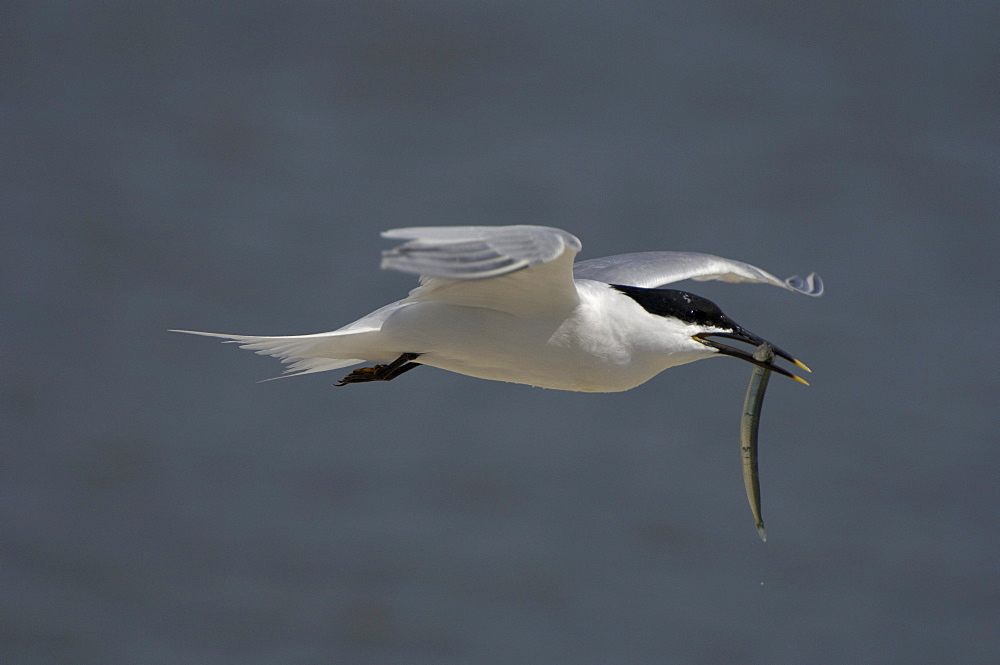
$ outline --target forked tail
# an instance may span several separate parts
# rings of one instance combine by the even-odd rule
[[[366,362],[366,358],[340,357],[359,350],[356,338],[368,334],[373,331],[362,331],[348,330],[297,336],[257,336],[226,334],[184,330],[169,331],[223,339],[227,343],[237,343],[240,348],[254,351],[258,354],[279,358],[283,363],[288,365],[281,376],[272,378],[284,378],[337,369]]]

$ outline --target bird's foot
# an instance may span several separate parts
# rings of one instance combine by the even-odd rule
[[[342,386],[354,383],[377,381],[388,381],[418,366],[420,364],[412,361],[421,354],[415,353],[404,353],[390,364],[379,364],[369,367],[357,368],[338,382],[336,386]]]
[[[335,386],[343,386],[352,383],[356,383],[383,380],[382,375],[388,364],[378,364],[371,367],[364,367],[355,369],[350,373],[339,381]]]

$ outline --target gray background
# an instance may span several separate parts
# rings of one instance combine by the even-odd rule
[[[2,447],[0,470],[0,658],[4,663],[988,663],[998,658],[997,272],[999,11],[996,3],[586,3],[548,2],[8,3],[0,22]],[[820,301],[758,286],[688,283],[744,325],[798,355],[815,369],[810,389],[775,378],[763,417],[761,464],[768,544],[757,540],[740,481],[737,430],[749,366],[729,360],[694,363],[621,395],[572,394],[480,381],[424,367],[394,382],[333,389],[340,373],[258,384],[281,369],[276,361],[164,330],[175,327],[250,334],[289,334],[332,330],[407,292],[414,279],[378,270],[379,230],[407,225],[548,223],[583,239],[582,258],[649,249],[697,250],[750,261],[780,275],[817,270],[829,291]]]

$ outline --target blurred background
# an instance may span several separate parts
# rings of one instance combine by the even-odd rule
[[[995,618],[1000,604],[997,297],[1000,203],[999,9],[996,2],[787,3],[365,2],[7,2],[0,25],[0,335],[3,363],[0,409],[0,661],[13,664],[626,663],[989,663],[1000,658]],[[392,383],[333,388],[341,372],[258,384],[280,372],[280,363],[207,340],[168,334],[168,327],[251,334],[294,334],[332,330],[404,295],[416,280],[379,269],[380,231],[403,225],[550,224],[580,236],[584,258],[641,250],[696,250],[748,261],[781,276],[819,271],[828,291],[819,301],[762,286],[682,283],[812,366],[811,387],[772,380],[761,428],[761,480],[769,542],[757,538],[740,477],[738,424],[750,367],[729,359],[683,366],[625,394],[573,394],[481,381],[424,367]]]

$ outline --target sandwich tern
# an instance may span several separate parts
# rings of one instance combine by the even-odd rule
[[[284,376],[311,374],[369,362],[376,365],[352,370],[337,385],[391,380],[423,364],[470,376],[555,389],[588,392],[617,392],[632,389],[671,367],[722,355],[735,357],[805,383],[789,371],[714,338],[733,340],[756,347],[769,342],[732,321],[715,303],[692,293],[659,287],[686,279],[769,284],[812,297],[822,296],[823,283],[816,273],[782,279],[746,263],[700,253],[659,251],[624,254],[573,263],[582,243],[567,231],[543,226],[511,226],[415,227],[386,231],[382,237],[406,242],[384,252],[381,267],[420,275],[420,284],[409,295],[335,331],[293,336],[254,336],[178,330],[186,333],[220,338],[263,355],[275,356],[288,365]],[[773,354],[809,372],[805,365],[773,344]]]

